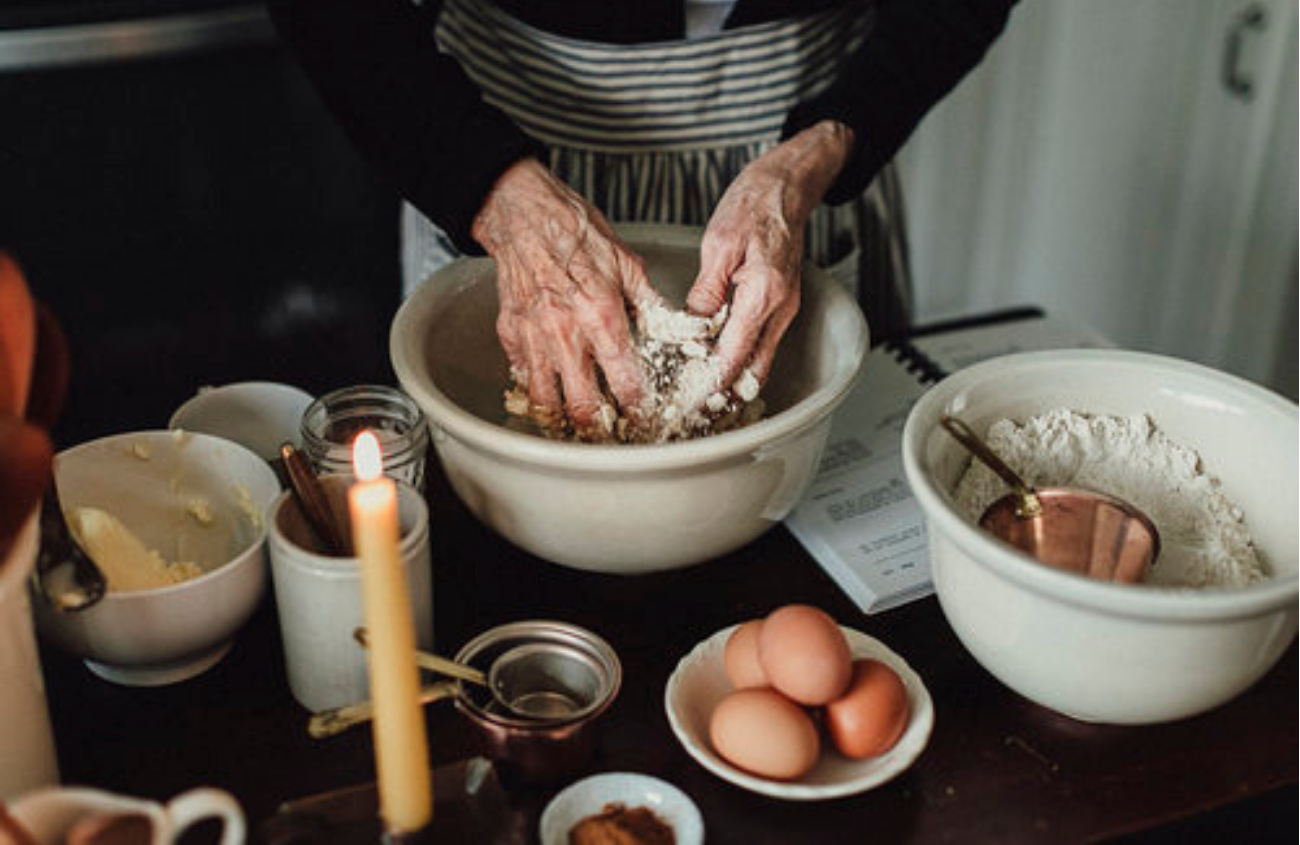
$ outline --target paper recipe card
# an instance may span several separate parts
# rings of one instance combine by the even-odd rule
[[[869,355],[862,376],[835,416],[817,476],[805,498],[786,519],[787,528],[864,612],[877,612],[928,594],[931,590],[924,520],[903,475],[901,448],[902,429],[913,404],[929,386],[882,349]]]
[[[881,612],[932,593],[924,518],[905,479],[902,457],[902,431],[911,407],[930,385],[948,373],[989,357],[1027,350],[1075,347],[1104,347],[1110,344],[1089,328],[1046,316],[1036,309],[1024,309],[947,323],[921,331],[906,344],[877,346],[868,354],[860,380],[834,415],[831,430],[818,472],[807,494],[785,521],[787,528],[840,587],[865,613]]]

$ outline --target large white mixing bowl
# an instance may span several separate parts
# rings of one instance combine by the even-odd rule
[[[1295,404],[1241,379],[1189,362],[1137,352],[1082,350],[1010,355],[978,364],[948,377],[927,392],[912,409],[903,432],[906,476],[927,518],[932,575],[942,610],[963,644],[990,673],[1027,698],[1072,717],[1091,722],[1138,724],[1173,720],[1209,710],[1242,692],[1273,666],[1297,633],[1297,504],[1300,432]],[[1115,416],[1147,412],[1170,439],[1200,453],[1206,472],[1219,478],[1228,497],[1245,512],[1247,526],[1273,573],[1267,581],[1240,588],[1171,589],[1102,582],[1040,564],[969,522],[954,505],[951,493],[972,458],[938,423],[944,413],[959,416],[981,435],[1000,418],[1021,420],[1057,408]]]
[[[391,328],[390,349],[397,379],[427,414],[437,454],[454,490],[480,519],[517,545],[549,561],[584,570],[628,574],[683,567],[715,558],[750,542],[782,520],[811,483],[829,430],[831,413],[848,392],[860,370],[869,339],[866,323],[853,298],[826,273],[805,267],[801,311],[783,341],[771,379],[763,392],[769,417],[742,429],[691,441],[649,445],[599,445],[559,442],[505,428],[503,400],[508,368],[494,328],[498,309],[494,263],[489,259],[462,259],[432,276],[400,309]],[[696,274],[700,229],[629,224],[619,234],[645,259],[651,280],[670,301],[680,305]]]

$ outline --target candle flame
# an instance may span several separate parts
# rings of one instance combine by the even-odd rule
[[[382,476],[383,470],[381,451],[378,439],[372,431],[364,430],[354,439],[353,460],[354,474],[359,481],[372,481]]]

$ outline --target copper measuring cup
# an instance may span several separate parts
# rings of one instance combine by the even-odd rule
[[[1146,515],[1127,501],[1106,493],[1074,487],[1033,488],[1018,475],[962,420],[946,415],[940,420],[942,427],[1010,486],[1013,491],[992,503],[981,516],[979,526],[1043,563],[1099,580],[1131,584],[1140,583],[1160,552],[1160,541],[1157,529]]]

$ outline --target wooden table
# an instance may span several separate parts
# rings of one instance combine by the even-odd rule
[[[979,667],[959,643],[933,597],[869,618],[858,611],[781,526],[732,555],[685,570],[630,578],[583,573],[548,564],[514,548],[476,521],[452,493],[434,460],[429,462],[437,649],[451,654],[478,631],[519,618],[556,618],[588,627],[610,640],[624,662],[625,684],[605,723],[594,770],[651,772],[674,783],[692,796],[704,815],[709,842],[1078,842],[1140,834],[1137,841],[1235,838],[1248,832],[1295,842],[1297,763],[1297,652],[1294,645],[1262,681],[1236,700],[1203,716],[1168,725],[1133,728],[1084,725],[1036,706],[1006,689]],[[793,601],[819,604],[843,623],[881,639],[908,660],[924,680],[935,702],[936,722],[928,748],[908,772],[872,792],[827,802],[790,803],[751,794],[708,773],[683,751],[670,730],[661,702],[666,679],[680,657],[719,628]],[[291,698],[285,677],[273,600],[270,594],[223,662],[196,679],[164,688],[126,688],[101,681],[69,656],[45,648],[43,659],[64,780],[162,799],[199,783],[217,785],[237,795],[254,827],[288,800],[367,782],[373,778],[369,730],[358,730],[321,742],[306,735],[307,713]],[[475,739],[452,706],[444,702],[427,710],[435,766],[476,755]],[[508,791],[516,826],[531,839],[540,810],[556,789],[533,787]]]

